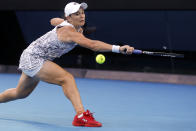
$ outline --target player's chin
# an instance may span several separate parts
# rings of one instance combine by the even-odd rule
[[[85,23],[85,21],[80,21],[80,26],[83,26]]]

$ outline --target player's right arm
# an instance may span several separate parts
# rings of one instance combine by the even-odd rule
[[[58,38],[60,41],[67,42],[74,42],[78,44],[83,47],[93,50],[93,51],[106,52],[112,51],[112,45],[101,41],[96,40],[92,40],[87,38],[82,34],[77,32],[73,27],[69,26],[65,26],[61,28],[60,28],[57,30]],[[127,45],[123,46],[120,47],[120,52],[123,53],[124,53],[124,49],[126,48],[127,50],[126,54],[131,54],[134,48]]]

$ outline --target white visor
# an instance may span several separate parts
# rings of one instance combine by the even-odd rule
[[[84,10],[87,9],[88,5],[85,3],[84,2],[80,4],[75,2],[71,2],[67,4],[64,9],[65,17],[66,17],[72,14],[77,12],[80,8],[80,7],[84,9]]]

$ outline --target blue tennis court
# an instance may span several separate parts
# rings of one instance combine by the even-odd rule
[[[86,109],[90,109],[94,113],[96,120],[97,120],[103,123],[103,127],[99,128],[78,127],[74,127],[71,125],[75,113],[71,104],[65,97],[62,91],[61,87],[54,85],[41,82],[30,96],[25,99],[14,101],[7,103],[0,104],[0,131],[57,131],[79,131],[92,131],[96,130],[103,131],[196,131],[196,86],[186,85],[171,84],[125,81],[112,80],[90,79],[76,78],[76,82],[80,91],[83,102]],[[20,76],[19,74],[0,74],[0,92],[1,92],[9,88],[15,88],[16,85]]]

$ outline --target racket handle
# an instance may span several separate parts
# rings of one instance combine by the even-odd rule
[[[133,52],[133,54],[142,54],[143,53],[142,50],[134,49]],[[126,54],[127,49],[125,47],[124,51]]]
[[[142,50],[134,49],[133,54],[142,54]]]

